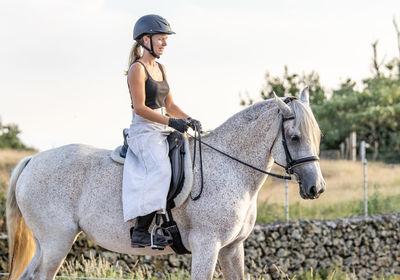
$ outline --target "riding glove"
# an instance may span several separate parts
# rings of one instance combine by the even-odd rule
[[[188,125],[189,123],[187,119],[181,119],[169,118],[168,126],[169,126],[177,130],[182,133],[186,132],[188,129]]]
[[[195,119],[193,119],[190,117],[188,118],[187,119],[187,120],[189,124],[188,123],[189,127],[190,127],[194,130],[196,130],[196,126],[195,124],[197,123],[199,127],[200,131],[200,133],[204,132],[202,131],[202,127],[201,122]]]

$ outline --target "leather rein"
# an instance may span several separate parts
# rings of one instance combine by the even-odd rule
[[[197,140],[199,143],[200,173],[201,173],[201,187],[200,191],[198,195],[193,197],[191,193],[191,200],[198,200],[201,196],[203,190],[204,184],[203,175],[202,152],[201,146],[202,144],[218,152],[227,157],[240,163],[264,174],[272,176],[279,179],[291,180],[291,176],[282,175],[269,172],[263,170],[243,161],[228,154],[206,143],[201,140],[201,132],[198,123],[195,123],[195,134],[194,136],[187,134],[194,139],[193,169],[195,165],[196,150]],[[285,169],[285,172],[290,175],[294,174],[293,168],[297,166],[308,162],[315,161],[319,161],[319,156],[311,156],[293,160],[289,150],[287,144],[284,127],[284,122],[290,120],[294,120],[296,115],[293,115],[285,118],[282,114],[281,128],[282,138],[282,144],[284,148],[286,159],[286,166],[281,165],[275,161],[275,163]],[[293,97],[289,97],[284,100],[286,104],[297,98]],[[271,151],[275,143],[274,142],[270,149]]]

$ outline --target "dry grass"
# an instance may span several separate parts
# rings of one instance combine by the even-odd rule
[[[6,164],[16,165],[21,159],[30,155],[37,153],[36,151],[13,150],[10,149],[0,149],[0,166],[2,166]]]
[[[34,151],[24,151],[5,149],[0,149],[0,186],[8,184],[9,179],[10,175],[10,170],[23,158],[34,154],[38,152]],[[3,189],[4,190],[0,190],[2,192],[6,191]]]
[[[317,200],[304,200],[300,198],[298,184],[294,182],[289,182],[289,202],[292,203],[298,202],[301,206],[326,205],[363,198],[363,167],[361,162],[353,162],[342,160],[337,161],[329,160],[321,160],[321,169],[327,185],[325,193]],[[378,189],[383,196],[387,196],[400,194],[400,165],[390,165],[381,163],[367,162],[367,171],[368,195],[372,195]],[[276,203],[280,205],[284,205],[284,181],[269,177],[262,188],[259,194],[258,201],[263,202]],[[282,173],[283,169],[275,166],[272,172]]]

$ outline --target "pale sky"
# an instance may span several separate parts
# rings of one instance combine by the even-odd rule
[[[299,1],[291,0],[271,1],[163,0],[142,1],[124,0],[25,0],[3,1],[0,11],[0,115],[3,123],[17,123],[22,131],[21,138],[25,144],[43,150],[71,143],[83,143],[102,148],[112,149],[122,143],[121,129],[129,126],[131,120],[130,101],[124,74],[130,49],[133,43],[132,30],[137,19],[143,15],[153,13],[161,15],[169,21],[176,34],[169,37],[169,44],[160,60],[166,66],[169,83],[175,102],[188,114],[194,118],[201,120],[205,129],[213,129],[239,110],[239,92],[248,91],[253,98],[258,97],[267,71],[275,76],[283,74],[284,65],[288,65],[290,71],[298,73],[316,71],[320,74],[322,84],[329,88],[335,88],[348,77],[358,81],[370,75],[371,43],[379,39],[378,49],[380,58],[398,56],[396,37],[392,21],[394,15],[400,25],[400,1],[343,0],[329,1]]]

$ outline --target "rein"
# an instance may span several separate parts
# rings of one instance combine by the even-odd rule
[[[225,156],[242,164],[264,174],[272,176],[279,179],[291,180],[291,176],[287,176],[268,172],[254,166],[230,155],[206,143],[201,140],[201,130],[198,124],[199,123],[195,123],[195,134],[194,136],[187,134],[194,139],[194,143],[193,168],[195,165],[196,150],[197,140],[199,143],[200,171],[201,179],[201,187],[200,191],[198,195],[194,197],[190,195],[192,200],[198,200],[201,196],[204,186],[203,174],[202,155],[202,144],[220,153]],[[282,165],[276,162],[275,163],[280,166],[284,168],[286,173],[291,175],[294,174],[293,168],[301,164],[312,161],[319,161],[319,156],[314,156],[306,157],[294,160],[293,159],[289,151],[285,135],[284,124],[285,121],[296,119],[294,115],[287,117],[282,116],[281,128],[282,138],[282,144],[284,148],[285,152],[286,160],[286,166],[282,166]],[[289,103],[291,101],[297,98],[289,97],[284,100],[285,103]]]

